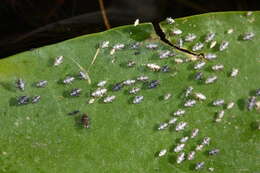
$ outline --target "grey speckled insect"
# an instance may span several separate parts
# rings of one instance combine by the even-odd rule
[[[136,87],[132,88],[129,92],[129,94],[136,94],[137,93],[142,89]]]
[[[158,80],[153,80],[148,83],[148,88],[151,89],[158,87],[158,86],[160,83],[160,81]]]
[[[105,80],[98,82],[97,86],[100,87],[104,87],[106,85],[107,81]]]
[[[195,170],[199,170],[203,168],[205,164],[205,162],[198,162],[197,164],[196,162]]]
[[[196,43],[192,48],[192,51],[197,51],[201,50],[204,46],[204,44],[200,42]]]
[[[181,116],[185,114],[186,111],[182,109],[179,109],[172,114],[176,116]]]
[[[162,68],[158,65],[156,64],[146,64],[146,65],[150,70],[154,71],[158,71]]]
[[[75,79],[75,78],[71,76],[69,76],[67,77],[63,80],[64,85],[65,84],[71,84]]]
[[[185,97],[186,97],[190,96],[193,90],[193,88],[194,87],[190,86],[185,90]]]
[[[180,131],[185,130],[183,129],[187,126],[187,122],[181,122],[177,124],[175,129],[177,132]]]
[[[215,155],[219,153],[221,151],[218,149],[213,149],[209,151],[208,154],[211,155]]]
[[[176,46],[181,48],[182,46],[183,48],[183,39],[181,38],[180,37],[177,41]]]
[[[170,67],[167,65],[163,65],[161,68],[161,72],[167,73],[165,72],[170,72]]]
[[[199,129],[197,128],[195,129],[193,129],[191,133],[191,138],[195,138],[198,134],[199,133]]]
[[[105,88],[99,88],[97,89],[93,92],[91,94],[92,97],[101,97],[107,93],[107,89]]]
[[[204,58],[208,60],[213,60],[217,58],[217,55],[212,53],[206,53],[205,55],[204,53]]]
[[[219,51],[222,51],[228,48],[229,44],[229,42],[227,41],[222,41],[220,44]]]
[[[128,79],[130,80],[127,80],[123,81],[123,84],[127,86],[128,86],[132,85],[136,83],[136,80]]]
[[[192,107],[196,104],[196,100],[190,99],[188,100],[184,103],[185,108],[186,107]]]
[[[109,43],[111,42],[107,41],[103,41],[100,45],[101,48],[108,48],[109,47]]]
[[[244,33],[244,35],[242,37],[243,40],[252,40],[255,36],[256,35],[252,32],[246,32],[248,33]]]
[[[131,43],[130,49],[136,49],[140,48],[140,44],[141,46],[140,42],[136,42],[132,44]]]
[[[162,157],[163,156],[167,153],[167,149],[164,149],[160,151],[158,155],[158,157]]]
[[[247,108],[249,111],[252,111],[253,109],[256,105],[256,98],[257,97],[253,96],[248,99]]]
[[[221,121],[224,116],[225,112],[226,111],[222,110],[218,112],[217,111],[217,115],[215,121],[216,122],[221,122]]]
[[[127,66],[128,67],[134,67],[136,64],[136,62],[134,61],[128,61]]]
[[[158,130],[163,130],[167,128],[169,124],[167,123],[163,123],[159,125]]]
[[[28,104],[30,99],[29,98],[28,96],[21,96],[17,98],[17,101],[19,105],[23,105]]]
[[[194,151],[190,151],[192,152],[188,153],[187,159],[190,160],[194,160],[196,152]]]
[[[201,80],[203,77],[203,73],[201,72],[196,72],[194,76],[194,79],[197,80]]]
[[[22,91],[24,91],[25,88],[25,84],[24,80],[20,79],[19,78],[16,82],[16,87]]]
[[[184,41],[189,42],[191,42],[197,38],[197,36],[195,35],[196,34],[190,33],[185,37]]]
[[[108,96],[105,98],[104,98],[103,102],[106,103],[110,103],[114,101],[116,97],[115,95],[111,95],[113,96]]]
[[[236,77],[238,74],[239,70],[235,68],[233,68],[231,73],[230,76],[232,77]]]
[[[178,35],[182,34],[182,30],[178,29],[179,28],[175,28],[171,30],[171,33],[174,35]]]
[[[172,94],[170,93],[166,93],[163,97],[164,100],[169,100],[172,96]]]
[[[164,50],[164,51],[159,52],[159,57],[160,59],[164,59],[175,55],[174,53],[168,50]]]
[[[146,47],[146,48],[150,49],[154,49],[158,48],[158,44],[154,43],[149,43],[151,44],[147,44]]]
[[[260,96],[260,88],[258,89],[257,89],[255,93],[257,95],[255,96]]]
[[[139,78],[138,76],[136,80],[141,81],[145,81],[149,80],[149,77],[147,76],[139,76]]]
[[[71,90],[70,95],[71,96],[79,96],[81,93],[81,89],[77,88],[75,88]]]
[[[194,69],[196,70],[201,69],[205,66],[206,63],[204,61],[200,61],[202,62],[199,62],[194,65]]]
[[[135,96],[133,100],[133,104],[138,104],[142,102],[144,98],[143,96]]]
[[[112,91],[118,91],[122,89],[124,85],[121,81],[120,83],[116,83],[112,88]]]
[[[171,24],[175,23],[175,20],[173,18],[169,17],[166,18],[166,22],[167,24]]]
[[[170,119],[168,122],[168,124],[175,124],[177,122],[177,118],[173,117],[175,118]]]
[[[41,97],[42,96],[34,96],[33,98],[32,96],[32,101],[31,101],[34,105],[34,103],[38,103],[40,101]]]
[[[213,107],[214,106],[220,106],[224,105],[225,102],[224,99],[218,99],[212,102]]]
[[[209,145],[211,138],[209,137],[204,137],[202,143],[204,145]]]
[[[177,156],[176,163],[178,164],[182,163],[185,159],[185,154],[186,153],[182,152]]]
[[[42,81],[38,81],[36,84],[36,87],[41,88],[43,88],[47,86],[48,82],[47,80],[40,80]]]
[[[82,80],[87,80],[88,78],[86,74],[87,73],[85,73],[81,71],[79,73],[79,78]]]
[[[180,139],[181,144],[182,143],[184,143],[188,141],[189,137],[187,136],[183,137]]]
[[[211,67],[213,71],[217,71],[222,70],[224,69],[224,65],[220,64],[217,64]]]
[[[63,63],[63,56],[59,56],[57,57],[56,57],[54,62],[54,66],[58,66]]]
[[[212,76],[208,77],[205,81],[205,84],[211,84],[215,82],[218,78],[217,76]]]
[[[206,100],[206,96],[204,94],[200,93],[194,93],[195,98],[199,100]]]
[[[183,143],[179,144],[175,147],[173,151],[175,152],[179,152],[183,150],[185,146],[185,145],[186,144]]]
[[[216,34],[213,32],[211,32],[207,34],[205,38],[205,42],[207,42],[207,43],[213,40]]]

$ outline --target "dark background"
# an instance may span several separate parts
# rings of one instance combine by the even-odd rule
[[[98,0],[0,0],[0,19],[1,23],[0,28],[0,58],[15,54],[22,51],[54,43],[77,36],[106,30],[101,14]],[[128,24],[132,24],[138,17],[142,23],[147,21],[152,22],[156,25],[160,21],[170,16],[174,18],[209,12],[224,11],[251,10],[249,11],[259,10],[260,4],[260,0],[104,0],[107,15],[112,27]]]

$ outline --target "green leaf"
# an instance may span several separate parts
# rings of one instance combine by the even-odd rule
[[[29,51],[0,60],[0,90],[1,96],[0,105],[1,119],[0,124],[2,128],[0,148],[1,153],[0,162],[0,172],[79,172],[194,172],[194,165],[201,161],[205,161],[205,167],[201,172],[208,172],[208,167],[213,167],[216,172],[257,172],[259,134],[254,126],[259,118],[258,110],[246,111],[246,100],[259,86],[259,51],[256,46],[259,41],[259,13],[254,12],[251,16],[239,13],[214,13],[178,19],[171,26],[162,21],[161,26],[170,41],[175,44],[175,37],[170,36],[170,31],[173,27],[177,27],[183,31],[182,37],[189,33],[195,33],[199,38],[188,45],[186,42],[182,48],[190,50],[191,46],[210,31],[217,33],[216,38],[217,42],[224,39],[230,41],[229,47],[221,52],[216,49],[205,48],[198,53],[215,52],[219,57],[213,61],[207,61],[206,67],[201,70],[205,78],[215,74],[219,77],[216,83],[208,85],[204,84],[204,79],[200,81],[193,80],[195,71],[193,69],[195,55],[172,47],[162,41],[156,34],[152,25],[148,23],[135,26],[124,26],[112,29],[104,32],[80,37],[56,44]],[[186,160],[181,164],[176,163],[177,154],[172,151],[182,137],[189,135],[193,128],[200,128],[199,135],[195,138],[187,141],[184,151],[188,154],[206,135],[211,138],[210,144],[196,153],[195,160],[191,161]],[[144,95],[144,100],[139,104],[132,104],[134,96],[128,93],[133,86],[125,86],[119,91],[112,91],[113,84],[129,79],[134,79],[142,75],[146,75],[152,80],[159,80],[160,84],[157,88],[149,89],[146,82],[137,82],[133,87],[141,87],[141,92],[135,95]],[[116,99],[111,103],[103,103],[103,98],[99,98],[92,104],[87,104],[92,92],[97,89],[97,82],[107,80],[108,95],[115,95]],[[173,112],[180,108],[185,109],[187,113],[182,117],[178,117],[178,123],[182,121],[187,122],[188,126],[182,131],[176,132],[175,125],[161,131],[157,130],[159,124],[171,120]],[[207,96],[207,101],[199,101],[193,108],[182,108],[185,101],[184,90],[189,86],[194,86],[194,92],[201,92]],[[215,112],[224,108],[211,106],[212,101],[222,97],[227,102],[232,101],[236,103],[233,109],[228,110],[220,123],[214,122]],[[31,97],[37,95],[42,96],[38,104],[17,105],[17,97],[24,95]],[[170,72],[153,72],[145,66],[149,63],[170,66]],[[83,128],[80,120],[82,113],[87,113],[90,118],[90,128]],[[253,31],[256,35],[252,40],[244,41],[240,40],[241,33]],[[15,81],[20,77],[26,82],[25,91],[20,91],[15,85]],[[221,63],[225,66],[223,70],[218,72],[212,72],[210,68],[215,63]],[[78,97],[70,97],[69,92],[74,88],[82,88],[82,94]],[[167,50],[174,52],[174,56],[163,59],[159,59],[159,54]],[[76,76],[75,81],[71,84],[62,84],[62,80],[67,76]],[[48,80],[48,85],[44,88],[37,88],[34,83],[40,80]],[[57,56],[64,56],[64,62],[58,66],[53,66],[54,61]],[[228,77],[232,68],[239,68],[239,75],[234,78]],[[89,76],[89,80],[80,80],[77,76],[80,70]],[[207,152],[215,148],[221,149],[217,156],[209,156]],[[111,52],[113,46],[121,43],[125,45],[124,49]],[[110,41],[109,48],[99,48],[102,41]],[[169,150],[165,156],[158,158],[158,152],[163,149]],[[159,48],[153,49],[145,48],[150,43],[157,43]],[[127,67],[127,61],[135,61],[136,65],[131,68]],[[168,100],[161,99],[167,93],[172,93],[172,97]],[[74,110],[81,110],[78,115],[67,115]],[[138,41],[141,47],[134,49],[130,47]],[[232,34],[224,33],[231,28],[235,29]],[[175,64],[177,58],[187,63]]]

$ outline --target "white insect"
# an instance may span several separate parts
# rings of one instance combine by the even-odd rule
[[[206,96],[204,94],[200,93],[194,93],[196,99],[197,98],[199,100],[206,100]]]
[[[140,81],[145,81],[149,80],[149,77],[147,76],[141,76],[137,77],[137,80]]]
[[[138,88],[135,87],[133,88],[128,92],[131,94],[136,94],[137,93],[142,89]]]
[[[182,144],[178,144],[174,149],[174,152],[179,152],[183,150],[185,146],[185,144],[184,143],[180,143]]]
[[[101,97],[105,94],[107,93],[107,89],[105,88],[100,88],[96,89],[93,93],[92,91],[91,96],[96,97]]]
[[[166,93],[163,98],[165,100],[167,100],[171,98],[172,96],[172,94],[170,93]]]
[[[224,65],[220,64],[215,64],[217,65],[212,66],[212,70],[216,71],[223,70],[224,69]]]
[[[206,63],[204,61],[200,61],[202,62],[197,62],[199,63],[195,64],[194,68],[195,70],[202,69],[205,65]]]
[[[196,170],[202,169],[204,166],[205,162],[200,162],[196,164],[195,169]]]
[[[85,73],[81,71],[79,73],[79,78],[83,80],[87,80],[88,78],[86,74],[87,73]]]
[[[175,63],[180,64],[184,62],[184,60],[180,58],[176,58],[174,59]]]
[[[232,109],[234,107],[235,103],[233,102],[231,102],[227,104],[227,109]]]
[[[191,42],[197,38],[197,36],[195,34],[191,33],[189,33],[185,38],[184,40],[187,42]]]
[[[109,103],[113,102],[114,99],[115,101],[116,96],[114,95],[110,96],[106,96],[108,97],[104,98],[103,102],[105,103]]]
[[[180,139],[181,144],[182,143],[184,143],[188,141],[189,137],[187,136],[183,137]]]
[[[188,153],[187,159],[190,160],[194,160],[196,152],[194,151],[190,151],[192,152]]]
[[[168,50],[164,50],[166,51],[162,51],[159,53],[159,57],[160,59],[164,59],[169,57],[174,56],[174,53]]]
[[[213,40],[216,34],[213,32],[211,32],[207,34],[205,38],[205,42],[209,42]]]
[[[210,44],[210,49],[214,48],[216,46],[217,42],[218,41],[212,41]]]
[[[128,86],[132,85],[136,83],[136,80],[127,80],[123,81],[123,84],[127,86]]]
[[[212,60],[217,58],[217,55],[212,53],[206,53],[204,56],[204,58],[208,60]]]
[[[123,44],[115,44],[113,47],[113,49],[118,50],[122,49],[126,46]]]
[[[192,51],[197,51],[201,50],[204,46],[204,44],[200,42],[196,43],[192,48]]]
[[[167,123],[163,123],[159,125],[158,130],[163,130],[167,128],[169,124]]]
[[[46,80],[42,80],[36,83],[36,87],[41,88],[45,87],[48,83],[48,81]]]
[[[175,124],[177,122],[177,118],[173,118],[169,120],[168,123],[169,124]]]
[[[167,149],[164,149],[160,151],[158,155],[160,157],[164,156],[167,152]]]
[[[186,97],[190,96],[193,90],[193,88],[194,87],[190,86],[186,89],[185,93],[185,97]]]
[[[228,28],[227,34],[232,34],[234,31],[233,27],[232,29],[231,27],[229,30]]]
[[[236,77],[238,75],[239,71],[238,69],[234,68],[233,68],[231,73],[230,76],[232,77]]]
[[[199,129],[197,127],[195,130],[194,128],[191,134],[191,138],[195,138],[198,134],[199,133]]]
[[[90,98],[87,103],[89,104],[93,104],[95,102],[95,98]]]
[[[146,48],[150,49],[154,49],[158,48],[158,44],[154,43],[149,43],[151,44],[147,44],[146,47]]]
[[[75,79],[75,78],[71,76],[69,76],[67,77],[63,80],[64,85],[65,84],[71,84]]]
[[[154,71],[158,71],[162,68],[158,65],[156,64],[146,64],[146,65],[150,70]]]
[[[181,116],[185,114],[186,111],[182,109],[179,109],[172,114],[176,116]]]
[[[183,39],[181,38],[180,37],[177,41],[176,45],[181,48],[182,46],[183,48]]]
[[[196,100],[190,99],[188,100],[184,103],[185,108],[186,107],[192,107],[196,104]]]
[[[215,122],[220,122],[224,116],[225,113],[224,110],[219,111],[217,114],[217,118],[216,116]]]
[[[222,99],[218,99],[218,100],[213,101],[212,105],[215,106],[221,106],[226,102]]]
[[[59,56],[57,57],[56,57],[54,62],[54,66],[57,66],[61,64],[62,62],[63,64],[63,56]]]
[[[209,145],[211,138],[209,137],[204,137],[202,143],[204,145]]]
[[[182,30],[181,30],[177,28],[173,28],[175,29],[171,29],[173,30],[171,31],[173,35],[178,35],[182,34]]]
[[[185,153],[183,152],[181,152],[177,157],[176,161],[178,165],[179,164],[182,163],[185,159]]]
[[[187,122],[181,122],[177,124],[175,129],[177,132],[180,131],[185,130],[183,129],[187,126]]]
[[[171,24],[175,23],[175,20],[173,18],[169,17],[166,18],[166,22],[167,24]]]
[[[102,87],[106,85],[107,81],[105,80],[98,82],[97,86],[100,87]]]
[[[218,78],[217,76],[213,76],[209,77],[205,80],[205,84],[210,84],[215,82]]]
[[[209,167],[208,170],[212,172],[214,171],[214,168],[213,167]]]
[[[103,48],[108,48],[109,47],[109,43],[111,42],[108,41],[104,41],[102,42],[100,47]]]
[[[229,44],[229,42],[227,41],[222,41],[220,45],[219,50],[222,51],[228,48]]]
[[[136,19],[134,23],[134,27],[135,26],[139,25],[140,20],[138,19]]]
[[[204,145],[202,144],[198,144],[200,145],[197,145],[195,150],[197,151],[201,151],[204,147]]]
[[[133,104],[137,104],[141,103],[144,97],[142,96],[135,96],[134,101],[133,99]]]
[[[256,35],[252,32],[248,32],[244,34],[242,39],[245,40],[252,40],[255,36]]]

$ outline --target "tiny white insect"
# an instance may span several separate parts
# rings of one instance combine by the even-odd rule
[[[224,69],[224,65],[220,64],[215,64],[217,65],[212,66],[212,70],[216,71],[223,70]]]
[[[174,56],[174,53],[168,50],[163,51],[159,52],[159,57],[160,59],[164,59],[169,57]]]
[[[57,66],[61,64],[62,62],[63,64],[63,56],[59,56],[57,57],[56,57],[54,62],[54,66]]]
[[[124,85],[128,86],[132,85],[136,83],[136,80],[132,80],[131,79],[123,81],[123,83]]]
[[[236,77],[238,75],[239,71],[238,69],[234,68],[233,68],[231,73],[230,76],[232,77]]]
[[[191,138],[195,138],[198,134],[199,133],[199,129],[197,128],[195,129],[193,129],[191,133]]]
[[[244,33],[244,35],[242,37],[243,40],[252,40],[255,36],[256,35],[252,32],[246,32],[248,33]]]
[[[211,42],[210,45],[210,49],[214,48],[216,46],[217,42],[217,40],[216,42],[215,40]]]
[[[173,18],[169,17],[166,18],[166,22],[167,24],[171,24],[175,23],[175,20]]]
[[[204,137],[202,143],[204,145],[209,145],[211,138],[209,137]]]
[[[147,76],[139,76],[139,78],[138,76],[136,80],[141,81],[145,81],[149,80],[149,77]]]
[[[183,46],[183,39],[181,38],[179,38],[176,43],[176,46],[182,48]]]
[[[190,86],[186,89],[185,93],[185,97],[186,97],[190,96],[193,90],[193,88],[194,87]]]
[[[131,94],[136,94],[137,93],[142,89],[136,87],[132,88],[129,92]]]
[[[167,152],[167,149],[164,149],[160,151],[158,155],[160,157],[164,156]]]
[[[100,87],[102,87],[106,85],[107,81],[105,80],[98,82],[97,86]]]
[[[185,130],[183,129],[187,126],[187,122],[181,122],[177,124],[175,129],[177,132],[180,131]]]
[[[93,104],[95,102],[95,98],[90,98],[87,103],[89,104]]]
[[[180,143],[182,144],[178,144],[174,149],[174,152],[179,152],[183,150],[185,146],[185,144],[184,143]]]
[[[118,50],[122,49],[126,46],[123,44],[115,44],[113,47],[113,49]]]
[[[154,43],[150,43],[146,45],[146,48],[150,49],[154,49],[158,48],[158,44]]]
[[[197,36],[195,34],[191,33],[189,33],[185,38],[184,40],[187,42],[191,42],[197,38]]]
[[[88,79],[86,73],[85,73],[81,71],[79,73],[79,78],[83,80],[87,80]]]
[[[184,62],[184,60],[180,58],[176,58],[174,59],[175,63],[180,64]]]
[[[219,48],[219,51],[222,51],[228,48],[229,44],[229,42],[227,41],[222,41]]]
[[[189,137],[187,136],[185,136],[181,138],[180,141],[182,143],[184,143],[188,141]]]
[[[213,40],[216,34],[213,32],[211,32],[207,34],[205,38],[205,42],[209,42]]]
[[[186,111],[182,109],[179,109],[172,114],[176,116],[181,116],[185,114]]]
[[[107,93],[107,89],[105,88],[100,88],[96,89],[93,93],[92,91],[91,96],[96,97],[101,97],[105,94]]]
[[[167,123],[163,123],[159,125],[158,130],[163,130],[167,128],[169,124]]]
[[[224,110],[219,111],[217,114],[217,118],[216,116],[215,122],[220,122],[224,116],[225,113]]]
[[[185,153],[183,152],[181,152],[177,157],[176,161],[178,165],[179,164],[182,163],[185,159]]]
[[[197,151],[201,151],[204,147],[204,145],[202,144],[198,144],[200,145],[197,145],[195,150]]]
[[[109,47],[109,43],[111,42],[107,41],[103,41],[100,46],[101,48],[105,48]]]
[[[250,16],[254,13],[252,11],[248,11],[247,13],[246,11],[246,16]]]
[[[206,100],[206,96],[204,94],[200,93],[194,93],[196,99],[197,98],[199,100]]]
[[[192,51],[197,51],[201,50],[204,46],[204,44],[200,42],[196,43],[192,48]]]
[[[231,27],[229,30],[228,28],[227,34],[232,34],[234,31],[233,27],[232,29]]]
[[[115,95],[111,95],[113,96],[108,96],[105,98],[104,98],[103,102],[106,103],[110,103],[114,101],[116,97]]]
[[[194,69],[196,70],[201,69],[207,64],[203,61],[199,62],[194,65]]]
[[[142,96],[135,96],[134,101],[133,99],[133,104],[138,104],[142,102],[144,97]]]
[[[182,30],[178,29],[179,28],[175,28],[171,30],[172,34],[174,35],[178,35],[182,34]]]
[[[138,19],[136,19],[134,23],[134,27],[135,26],[139,25],[140,20]]]
[[[208,169],[211,173],[212,171],[213,173],[214,169],[213,167],[209,167]]]
[[[196,164],[195,169],[196,170],[202,169],[204,166],[205,162],[200,162]]]
[[[164,100],[167,100],[171,98],[172,96],[172,94],[170,93],[166,93],[163,97]]]
[[[225,103],[224,99],[218,99],[214,101],[213,101],[212,105],[215,106],[221,106]]]
[[[196,152],[194,151],[190,151],[192,152],[188,153],[187,159],[189,160],[193,160],[195,157]]]
[[[217,76],[213,76],[209,77],[205,80],[205,84],[210,84],[215,82],[218,78]]]
[[[71,76],[67,76],[63,81],[64,84],[71,84],[75,79],[75,78]]]
[[[42,80],[40,82],[39,80],[36,84],[36,87],[41,88],[45,87],[48,83],[48,81],[46,80]]]
[[[217,58],[217,55],[212,53],[206,53],[204,56],[204,58],[208,60],[212,60]]]
[[[146,64],[146,65],[150,70],[154,71],[158,71],[162,68],[158,65],[156,64]]]
[[[168,122],[168,124],[175,124],[177,122],[177,118],[173,117],[175,118],[170,119]]]
[[[234,107],[235,103],[234,102],[230,102],[228,103],[226,108],[228,109],[232,109]]]
[[[185,108],[186,107],[192,107],[196,104],[196,100],[190,99],[188,100],[184,103]]]

